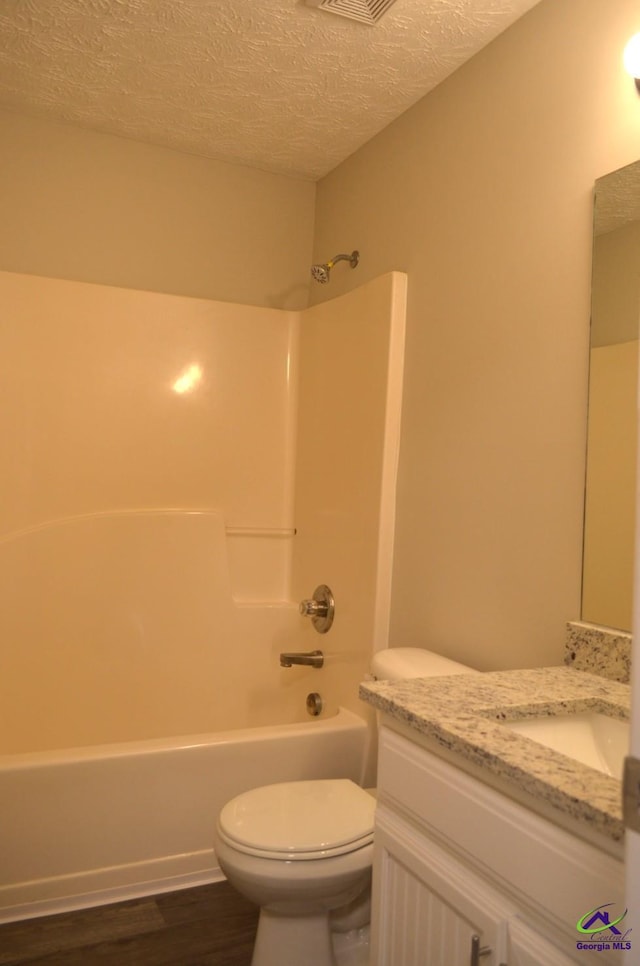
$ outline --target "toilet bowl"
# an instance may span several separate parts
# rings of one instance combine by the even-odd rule
[[[340,779],[280,783],[261,787],[238,796],[225,805],[219,816],[214,837],[214,847],[222,870],[237,890],[261,908],[252,966],[275,966],[290,965],[332,966],[334,959],[329,918],[331,911],[345,906],[364,893],[370,881],[375,803],[375,798],[349,780]]]
[[[232,799],[221,810],[214,833],[214,847],[222,871],[238,891],[261,908],[251,966],[336,966],[344,957],[351,963],[358,962],[345,939],[345,930],[351,929],[354,942],[367,950],[364,929],[368,920],[368,897],[372,866],[375,794],[346,779],[287,782],[255,788]],[[421,649],[398,648],[377,652],[372,661],[372,676],[382,679],[398,679],[468,673],[470,668]]]

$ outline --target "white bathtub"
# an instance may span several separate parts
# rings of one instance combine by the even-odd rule
[[[217,812],[227,799],[255,785],[306,778],[346,777],[362,784],[369,732],[364,720],[342,708],[336,716],[302,723],[162,740],[158,739],[53,752],[0,756],[0,923],[209,882],[222,878],[212,847],[212,830]]]

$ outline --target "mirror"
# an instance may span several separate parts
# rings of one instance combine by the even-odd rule
[[[582,620],[624,630],[631,630],[636,486],[638,343],[640,303],[640,161],[598,179],[595,189],[588,427],[582,605]]]

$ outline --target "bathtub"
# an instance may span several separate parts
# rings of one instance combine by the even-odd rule
[[[314,778],[343,777],[362,783],[370,732],[364,720],[343,708],[335,716],[301,723],[167,739],[159,739],[57,751],[0,756],[0,923],[207,883],[223,878],[211,844],[213,823],[218,810],[231,797],[251,787],[272,782]]]

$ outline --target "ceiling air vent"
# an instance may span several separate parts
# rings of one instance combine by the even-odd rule
[[[331,13],[371,25],[375,25],[397,0],[306,0],[307,6],[313,6]]]

